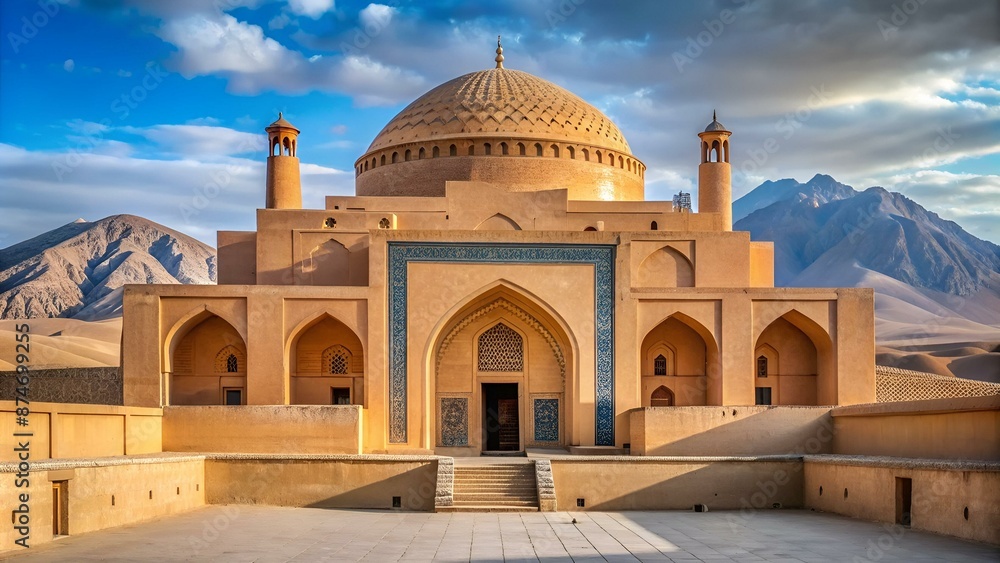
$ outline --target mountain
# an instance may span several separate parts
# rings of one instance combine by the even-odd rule
[[[1000,246],[974,237],[952,221],[947,221],[900,194],[876,186],[860,192],[819,174],[804,185],[792,180],[765,183],[734,203],[734,210],[759,207],[735,223],[734,230],[749,231],[753,240],[774,241],[776,285],[810,287],[871,287],[875,289],[877,333],[880,341],[915,342],[1000,339]]]
[[[750,214],[737,222],[733,229],[749,231],[755,240],[775,241],[776,281],[779,285],[792,285],[795,279],[816,263],[823,263],[823,269],[852,264],[881,273],[912,286],[957,295],[970,295],[986,286],[1000,270],[1000,246],[977,238],[963,230],[958,224],[943,219],[902,195],[876,186],[844,199],[843,184],[833,183],[831,193],[798,194],[771,204]]]
[[[815,206],[821,205],[836,200],[847,199],[857,195],[856,191],[851,187],[838,182],[828,175],[818,174],[804,184],[792,179],[784,179],[773,182],[767,181],[733,203],[733,220],[738,221],[757,210],[765,208],[776,202],[791,200],[806,201]]]
[[[123,284],[210,284],[216,281],[216,258],[214,249],[188,236],[143,218],[130,215],[116,215],[94,222],[88,222],[81,219],[4,249],[0,250],[0,319],[60,317],[91,321],[121,316]]]

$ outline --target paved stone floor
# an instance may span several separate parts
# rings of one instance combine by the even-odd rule
[[[570,561],[893,561],[999,561],[1000,548],[904,529],[891,530],[877,524],[808,511],[788,510],[761,512],[745,518],[738,512],[690,513],[686,512],[443,514],[242,506],[213,506],[147,523],[65,538],[14,556],[14,561],[202,561],[225,562],[344,561]]]

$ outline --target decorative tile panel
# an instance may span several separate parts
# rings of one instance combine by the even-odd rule
[[[442,446],[468,446],[468,398],[449,397],[440,399],[441,441]]]
[[[590,264],[594,266],[595,279],[596,437],[596,445],[614,445],[614,271],[615,249],[613,245],[498,244],[497,244],[466,243],[388,242],[389,381],[389,443],[407,443],[407,283],[408,263],[415,262],[489,263],[526,264]]]
[[[537,442],[559,442],[559,400],[554,398],[544,398],[542,399],[534,399],[534,409],[533,413],[534,423],[534,440]]]

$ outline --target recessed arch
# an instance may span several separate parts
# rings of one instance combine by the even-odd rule
[[[749,368],[756,372],[756,362],[758,350],[766,355],[770,349],[779,362],[776,368],[769,365],[768,386],[772,387],[771,397],[774,404],[789,405],[834,405],[838,404],[837,389],[837,375],[831,336],[816,321],[796,309],[792,308],[778,315],[771,314],[772,320],[755,336],[755,347],[754,364]]]
[[[577,344],[564,319],[536,296],[508,280],[498,280],[472,292],[442,315],[425,344],[426,373],[423,411],[426,417],[427,440],[430,446],[464,446],[472,449],[485,448],[485,429],[480,434],[480,406],[485,399],[484,388],[478,382],[518,382],[521,447],[537,444],[568,443],[572,439],[573,415],[569,408],[575,394]],[[499,326],[506,326],[505,332],[517,335],[523,343],[523,373],[514,366],[498,366],[505,371],[479,373],[480,337]],[[445,440],[445,436],[455,436],[449,430],[455,424],[456,414],[449,407],[459,401],[468,406],[468,413],[458,415],[466,426],[459,434],[469,438],[467,445]],[[534,415],[549,412],[549,418],[536,420],[541,424],[555,424],[552,433],[536,436],[537,427],[532,422]],[[473,378],[471,382],[456,387],[455,377]],[[450,414],[447,423],[440,415],[447,407]],[[462,368],[461,361],[472,361],[470,367]]]
[[[166,384],[166,405],[225,405],[224,394],[225,388],[237,388],[246,391],[247,349],[245,341],[234,325],[221,316],[203,308],[175,324],[167,337],[164,356]]]
[[[675,405],[675,396],[674,392],[665,386],[662,385],[653,390],[650,396],[650,406],[655,407],[667,407]]]
[[[350,389],[353,404],[363,404],[363,375],[365,371],[365,354],[363,342],[353,328],[329,311],[321,311],[299,323],[290,333],[285,345],[285,367],[290,404],[331,404],[330,387],[346,387]],[[348,351],[345,360],[349,363],[343,373],[332,373],[330,367],[338,350]]]
[[[671,246],[664,246],[648,255],[640,264],[637,273],[637,282],[639,287],[695,287],[695,272],[694,267],[690,260],[679,251]],[[656,230],[656,222],[651,223],[651,230]]]
[[[180,340],[193,328],[210,316],[218,316],[235,328],[245,346],[246,339],[245,324],[238,322],[227,313],[211,305],[202,305],[191,309],[179,318],[166,332],[164,338],[164,352],[162,356],[162,372],[173,372],[172,359],[173,355]]]
[[[647,394],[651,387],[662,385],[665,380],[675,393],[676,405],[702,405],[721,404],[721,363],[718,345],[710,330],[695,319],[679,311],[671,314],[660,321],[644,335],[639,351],[639,361],[642,368],[643,387]],[[668,363],[667,379],[655,374],[655,359],[662,354]]]
[[[476,226],[475,230],[493,231],[500,230],[522,230],[518,223],[504,214],[497,213]]]

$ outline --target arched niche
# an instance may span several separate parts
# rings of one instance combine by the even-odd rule
[[[347,404],[363,404],[363,395],[365,364],[363,345],[360,339],[351,328],[329,313],[322,313],[300,326],[291,336],[288,347],[289,361],[289,395],[291,404],[318,405],[345,404],[344,396]]]
[[[644,336],[640,349],[641,382],[645,406],[649,406],[649,398],[652,390],[662,385],[672,389],[675,395],[675,406],[698,406],[717,403],[721,395],[721,368],[717,345],[709,330],[689,316],[678,312],[661,321]],[[657,360],[663,357],[663,371],[658,370]]]
[[[476,230],[492,231],[509,230],[521,230],[521,227],[514,220],[503,214],[497,213],[479,224],[475,229]]]
[[[242,336],[227,320],[206,310],[188,320],[167,343],[169,357],[168,386],[169,394],[168,405],[201,405],[246,404],[247,348]]]
[[[428,396],[434,401],[424,411],[428,417],[429,439],[433,448],[464,448],[472,454],[490,448],[489,417],[491,386],[508,386],[516,396],[517,428],[517,447],[565,445],[571,441],[572,400],[574,393],[569,383],[574,372],[575,344],[563,321],[535,297],[513,286],[501,282],[485,289],[448,313],[433,334],[428,347]],[[497,353],[501,359],[521,353],[521,361],[497,361]],[[489,357],[483,357],[484,346],[488,347]]]
[[[665,246],[653,252],[640,263],[637,274],[637,284],[641,287],[694,287],[695,283],[694,268],[690,260],[677,250],[669,246]]]
[[[782,405],[835,405],[837,385],[831,338],[814,320],[793,309],[770,322],[759,335],[755,344],[755,352],[753,369],[756,376],[758,358],[762,356],[768,360],[768,371],[766,385],[761,378],[756,378],[758,387],[767,386],[770,390],[771,404]]]

